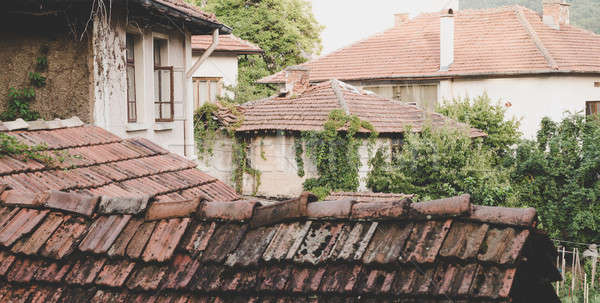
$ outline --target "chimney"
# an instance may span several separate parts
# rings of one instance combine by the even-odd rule
[[[398,14],[394,14],[394,22],[395,20],[394,26],[397,27],[401,26],[401,25],[409,20],[409,14],[407,13],[396,13]]]
[[[301,66],[292,66],[285,69],[285,78],[286,80],[285,85],[285,89],[288,95],[296,96],[302,94],[305,90],[309,88],[310,84],[309,73],[309,69],[305,67]]]
[[[543,0],[543,23],[553,28],[559,30],[561,25],[570,24],[570,15],[569,8],[570,4],[567,3],[563,0]]]
[[[453,9],[445,9],[442,13],[440,19],[440,71],[447,71],[454,60],[454,44],[455,26],[454,13]]]

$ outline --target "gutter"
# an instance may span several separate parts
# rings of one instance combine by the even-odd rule
[[[186,75],[186,79],[192,77],[193,75],[197,70],[208,58],[215,50],[217,48],[219,41],[219,31],[220,30],[216,29],[213,32],[213,39],[211,44],[202,55],[187,72]]]

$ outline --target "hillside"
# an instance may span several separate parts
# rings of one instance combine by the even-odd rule
[[[567,2],[572,3],[571,10],[571,23],[581,27],[595,32],[600,34],[600,6],[600,0],[572,0]],[[461,0],[460,5],[462,9],[470,9],[489,8],[508,5],[518,4],[532,9],[541,13],[542,7],[542,0]]]

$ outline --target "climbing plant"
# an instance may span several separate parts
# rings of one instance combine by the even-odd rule
[[[304,163],[303,158],[302,156],[304,152],[303,147],[302,136],[296,136],[295,139],[294,143],[295,149],[295,159],[297,167],[297,174],[300,178],[305,176]]]
[[[233,181],[238,192],[242,192],[243,188],[243,181],[245,173],[252,176],[255,182],[252,195],[256,195],[261,184],[261,172],[253,167],[252,169],[248,156],[248,149],[249,145],[246,139],[237,135],[233,137],[234,140],[232,156],[232,161],[234,165],[233,177]]]
[[[327,120],[322,131],[309,131],[302,134],[307,154],[316,166],[319,177],[307,179],[304,183],[304,188],[314,193],[322,199],[332,190],[356,191],[359,185],[359,173],[360,161],[359,148],[362,142],[359,132],[365,129],[369,134],[369,144],[373,144],[378,135],[375,129],[369,122],[361,120],[356,116],[346,114],[343,110],[337,109],[330,112]]]
[[[215,118],[215,114],[218,110],[218,106],[216,104],[207,102],[195,111],[194,116],[194,137],[199,157],[201,158],[205,155],[213,156],[213,148],[220,126],[217,119]]]
[[[28,78],[31,86],[19,89],[13,87],[9,88],[8,97],[8,101],[6,109],[0,115],[0,120],[7,121],[15,120],[21,118],[28,121],[35,120],[40,118],[40,114],[30,108],[31,102],[35,99],[36,95],[35,88],[40,88],[46,86],[47,78],[40,73],[47,71],[48,65],[47,55],[49,50],[47,45],[40,48],[40,55],[36,58],[35,71],[28,72]]]

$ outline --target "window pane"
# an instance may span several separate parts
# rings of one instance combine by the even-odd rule
[[[136,104],[131,102],[129,102],[128,105],[128,121],[131,122],[135,122],[137,121]]]
[[[160,100],[160,70],[155,70],[154,73],[154,92],[155,100],[158,101]]]
[[[157,66],[161,66],[161,47],[162,41],[160,40],[155,39],[154,42],[154,65]]]
[[[128,62],[132,62],[134,59],[134,41],[132,36],[131,35],[127,35],[126,38],[126,54],[127,60]]]
[[[171,104],[169,103],[163,103],[161,104],[162,108],[162,119],[171,119],[172,117],[171,108]]]
[[[209,100],[214,103],[217,99],[217,90],[218,92],[217,84],[219,83],[212,81],[208,83],[210,83],[210,93]]]
[[[160,70],[161,74],[160,81],[161,89],[160,100],[163,102],[171,102],[171,71],[167,70]]]
[[[199,82],[199,93],[201,105],[209,101],[209,91],[208,82],[204,81],[200,81],[202,82]]]
[[[155,119],[161,119],[160,112],[160,103],[155,103]]]
[[[135,93],[135,68],[132,66],[127,66],[127,86],[128,92],[127,90],[128,96],[128,101],[134,101],[136,100]]]

